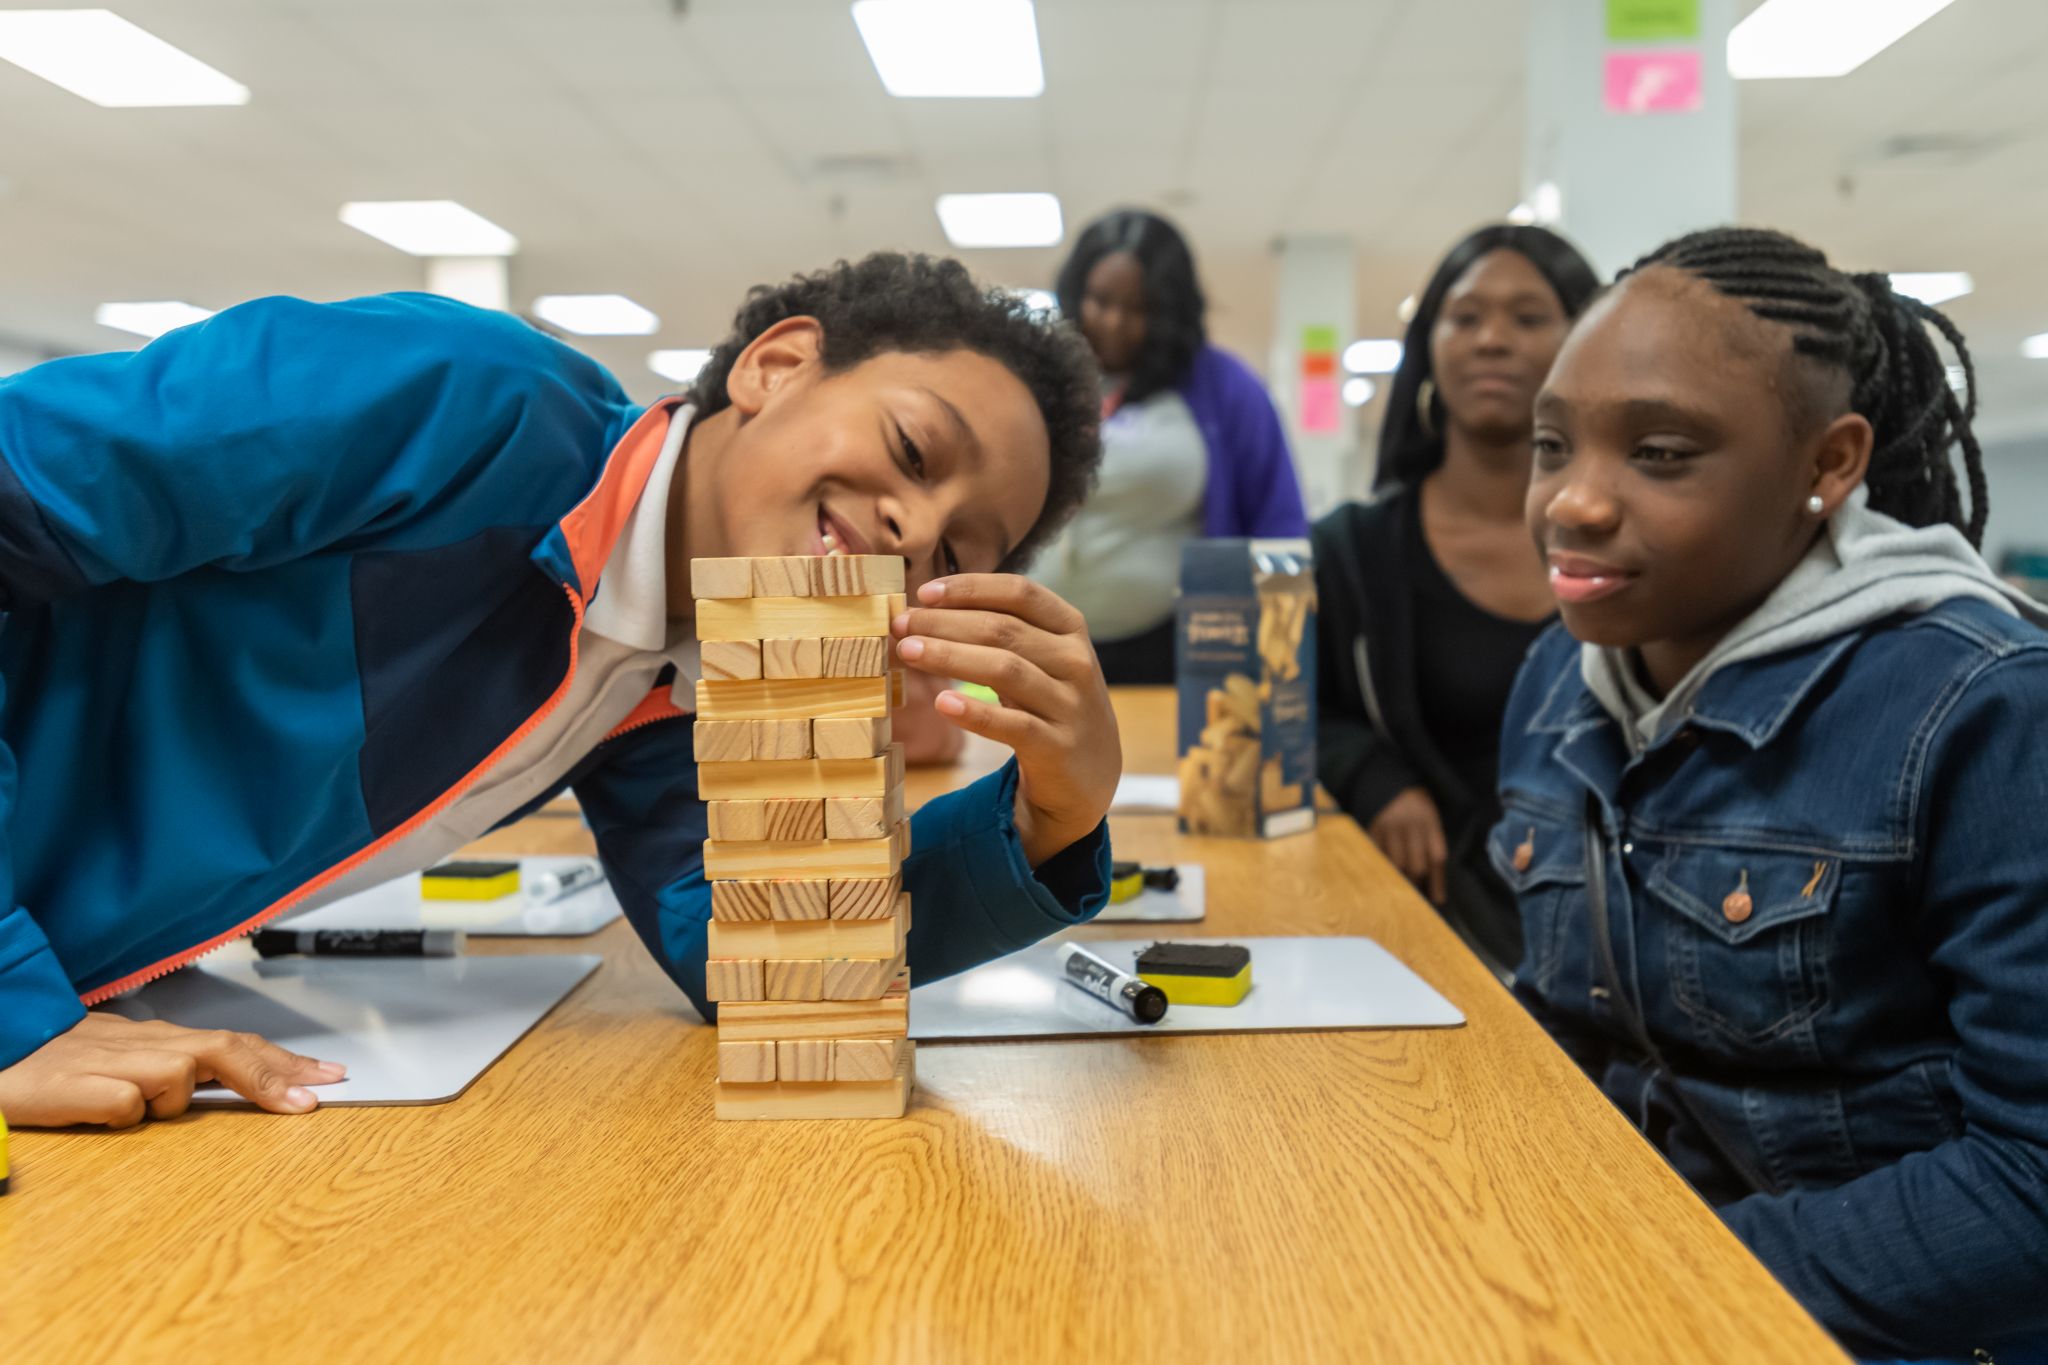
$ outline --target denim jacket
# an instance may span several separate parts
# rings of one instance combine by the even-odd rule
[[[1580,678],[1580,645],[1558,627],[1531,649],[1506,715],[1500,767],[1505,816],[1490,834],[1489,857],[1517,893],[1527,938],[1517,995],[1811,1313],[1855,1350],[1930,1355],[2048,1345],[2048,671],[2048,635],[1984,604],[1959,600],[1806,647],[1725,667],[1710,678],[1687,716],[1637,756]],[[1614,962],[1669,1075],[1632,1042],[1592,939],[1584,826],[1596,812]]]

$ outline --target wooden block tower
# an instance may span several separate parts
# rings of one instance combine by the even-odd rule
[[[722,1118],[886,1118],[904,1113],[913,1077],[905,951],[911,904],[900,874],[909,843],[901,746],[891,742],[889,710],[901,702],[902,674],[890,666],[889,621],[904,609],[904,562],[899,557],[834,555],[822,557],[698,559],[691,566],[702,666],[693,743],[710,824],[703,857],[713,896],[706,994],[720,1005],[716,1115]]]

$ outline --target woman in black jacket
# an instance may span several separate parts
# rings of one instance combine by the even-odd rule
[[[1455,246],[1433,274],[1409,325],[1381,433],[1376,494],[1370,501],[1341,506],[1313,527],[1319,594],[1319,775],[1322,783],[1488,964],[1505,973],[1520,959],[1521,929],[1513,899],[1486,862],[1483,838],[1497,816],[1495,781],[1501,717],[1523,656],[1555,611],[1543,564],[1524,529],[1523,502],[1530,475],[1533,400],[1573,320],[1599,287],[1591,266],[1562,237],[1540,228],[1499,225],[1480,229]]]

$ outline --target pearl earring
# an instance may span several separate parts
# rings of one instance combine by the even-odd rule
[[[1806,509],[1810,515],[1819,516],[1825,512],[1826,505],[1821,495],[1813,494],[1806,501]]]

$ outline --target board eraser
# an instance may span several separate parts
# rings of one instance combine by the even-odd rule
[[[511,861],[451,861],[425,870],[422,875],[422,898],[432,900],[492,900],[518,893],[521,883],[518,863]]]
[[[1137,974],[1141,979],[1160,988],[1173,1004],[1231,1006],[1243,1000],[1251,985],[1249,949],[1239,945],[1206,945],[1167,943],[1155,943],[1136,957]]]

